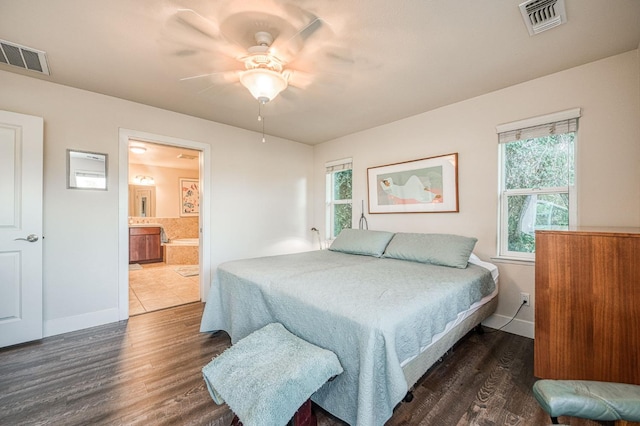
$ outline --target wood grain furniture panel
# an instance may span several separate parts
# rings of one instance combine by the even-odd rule
[[[540,378],[606,381],[623,383],[640,384],[640,229],[610,229],[579,228],[568,231],[537,231],[536,236],[536,255],[535,278],[536,283],[534,369],[535,376]]]
[[[131,227],[129,230],[129,263],[144,263],[163,262],[163,257],[161,239],[161,229],[158,227]]]

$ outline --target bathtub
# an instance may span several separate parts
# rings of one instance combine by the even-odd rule
[[[181,238],[179,239],[173,239],[166,243],[164,243],[165,251],[165,260],[166,264],[187,265],[195,265],[199,264],[199,238]]]
[[[176,245],[193,246],[198,246],[199,244],[199,239],[197,238],[181,238],[177,239],[174,239],[169,241],[166,245],[170,245],[172,244]]]

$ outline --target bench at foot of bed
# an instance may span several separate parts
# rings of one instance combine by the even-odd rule
[[[317,426],[317,419],[315,415],[312,410],[312,404],[309,398],[298,410],[287,424],[287,426]],[[235,414],[230,426],[244,426],[236,414]]]
[[[315,424],[309,398],[325,383],[332,378],[342,373],[342,367],[334,353],[309,343],[290,333],[282,324],[272,323],[242,339],[219,355],[203,368],[203,374],[208,390],[216,403],[221,404],[226,402],[237,417],[232,425],[254,426],[291,424],[297,426],[310,426]]]

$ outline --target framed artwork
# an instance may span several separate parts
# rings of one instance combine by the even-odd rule
[[[196,179],[180,178],[180,216],[195,216],[199,215],[199,181]]]
[[[405,162],[367,168],[369,207],[370,214],[383,213],[417,213],[458,212],[458,174],[457,169],[458,153],[443,155]]]

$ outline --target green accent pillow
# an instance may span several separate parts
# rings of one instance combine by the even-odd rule
[[[477,241],[476,238],[447,234],[396,233],[384,252],[383,257],[459,268],[463,269],[467,267],[468,260]]]
[[[389,242],[393,237],[395,233],[383,231],[376,231],[353,229],[343,229],[331,245],[329,250],[343,253],[374,256],[381,257],[385,250]]]

